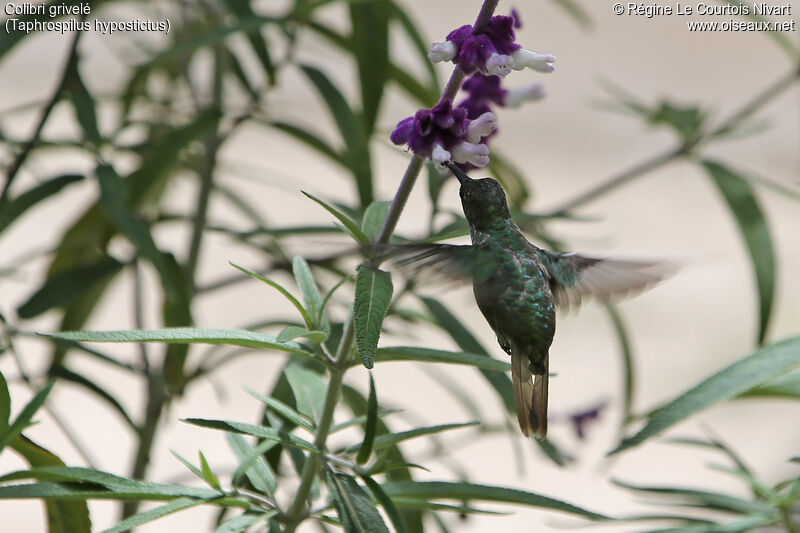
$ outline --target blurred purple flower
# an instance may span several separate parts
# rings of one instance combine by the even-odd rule
[[[607,401],[603,401],[589,409],[577,412],[569,415],[569,419],[575,431],[576,435],[579,440],[584,440],[586,437],[588,427],[599,420],[603,411],[608,405]]]
[[[520,29],[523,25],[519,12],[516,8],[512,8],[511,11],[511,17],[513,17],[514,21],[514,28],[516,29]]]

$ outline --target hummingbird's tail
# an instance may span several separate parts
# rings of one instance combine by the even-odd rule
[[[529,359],[527,355],[519,352],[512,346],[512,379],[519,426],[526,437],[533,436],[540,439],[545,437],[547,432],[547,413],[549,369],[549,355],[545,356],[543,364],[545,370],[542,374],[533,376],[529,368]]]

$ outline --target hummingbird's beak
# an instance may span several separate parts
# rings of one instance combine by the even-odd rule
[[[471,178],[463,171],[450,161],[445,161],[443,164],[449,168],[449,169],[463,186],[466,183],[475,181]]]

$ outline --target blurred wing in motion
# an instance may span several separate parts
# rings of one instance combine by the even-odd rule
[[[432,244],[405,244],[389,245],[385,253],[400,270],[408,277],[413,278],[422,284],[429,285],[433,283],[456,284],[464,284],[487,278],[496,265],[492,258],[480,253],[478,249],[470,245]]]
[[[677,269],[675,264],[660,262],[634,261],[590,258],[571,253],[558,254],[542,250],[546,268],[551,277],[550,285],[557,306],[564,310],[580,305],[584,298],[595,298],[603,301],[632,295],[652,287],[674,273]]]

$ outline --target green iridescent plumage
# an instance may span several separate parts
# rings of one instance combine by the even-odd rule
[[[405,247],[410,256],[399,262],[420,269],[436,269],[450,276],[471,281],[478,306],[495,333],[501,348],[512,357],[512,376],[519,424],[524,434],[543,438],[547,431],[547,404],[549,380],[549,350],[555,331],[555,309],[578,305],[584,297],[607,298],[643,289],[663,279],[670,269],[659,263],[596,259],[573,254],[559,254],[538,248],[527,240],[511,217],[503,188],[492,178],[472,179],[452,164],[447,164],[461,183],[460,194],[465,216],[470,226],[472,245],[425,244]]]

